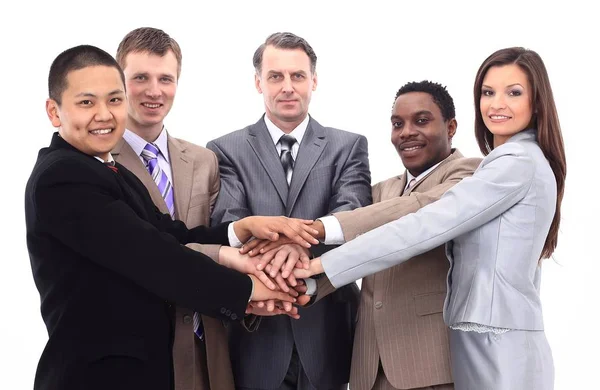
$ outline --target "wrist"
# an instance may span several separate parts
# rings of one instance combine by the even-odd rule
[[[233,229],[235,234],[240,242],[244,243],[249,240],[251,236],[251,232],[250,232],[248,227],[249,219],[253,217],[246,217],[233,223]]]
[[[318,219],[313,222],[313,223],[311,227],[318,231],[316,238],[322,243],[325,239],[325,230],[323,222],[319,219]]]

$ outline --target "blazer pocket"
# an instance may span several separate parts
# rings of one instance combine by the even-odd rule
[[[189,208],[192,208],[197,206],[201,206],[206,204],[209,203],[210,199],[210,194],[208,193],[200,193],[202,194],[197,194],[195,195],[191,198]]]
[[[419,316],[425,316],[433,314],[442,313],[443,311],[443,307],[446,294],[445,292],[435,292],[433,293],[429,293],[417,295],[414,296],[416,314]]]
[[[145,361],[147,360],[147,354],[146,349],[142,340],[133,338],[128,340],[107,342],[96,345],[90,348],[91,350],[86,351],[88,355],[88,361],[91,362],[98,361],[109,358],[121,357],[128,358],[133,358]]]

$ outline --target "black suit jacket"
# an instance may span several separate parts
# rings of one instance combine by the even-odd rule
[[[42,149],[27,185],[25,202],[28,246],[34,279],[41,296],[41,311],[50,337],[38,366],[34,389],[66,390],[71,389],[147,389],[165,390],[173,387],[172,371],[173,309],[175,304],[218,318],[233,320],[243,317],[252,284],[248,277],[218,265],[209,258],[181,245],[189,242],[227,244],[227,228],[225,224],[210,228],[202,226],[188,230],[184,224],[157,210],[143,184],[130,172],[118,163],[116,173],[93,157],[81,153],[55,134],[49,148]]]

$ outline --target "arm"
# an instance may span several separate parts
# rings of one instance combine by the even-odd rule
[[[447,170],[441,183],[427,191],[422,193],[414,192],[407,196],[402,196],[396,197],[365,207],[349,211],[338,212],[333,215],[339,222],[343,230],[345,242],[350,241],[359,235],[392,221],[396,220],[404,216],[415,212],[421,208],[440,199],[441,196],[453,186],[466,177],[470,177],[480,164],[482,159],[476,158],[467,158],[448,162],[453,165]]]
[[[532,184],[535,168],[532,161],[521,146],[515,143],[507,143],[487,156],[473,176],[464,179],[449,190],[437,201],[411,214],[362,235],[356,239],[324,255],[321,260],[323,267],[333,286],[338,287],[363,277],[397,265],[417,255],[432,249],[484,224],[500,215],[524,197]],[[374,241],[378,245],[371,245]]]
[[[252,283],[248,277],[220,266],[206,257],[180,245],[175,238],[139,216],[124,199],[115,182],[75,160],[63,159],[47,167],[33,190],[32,195],[38,221],[46,234],[81,256],[82,260],[87,260],[130,280],[139,286],[166,300],[217,318],[224,318],[220,311],[224,307],[242,317],[249,299]]]
[[[221,188],[214,207],[211,218],[211,224],[213,225],[228,221],[235,221],[251,215],[253,215],[247,205],[245,188],[241,180],[233,163],[217,145],[216,143],[211,141],[207,144],[207,148],[211,150],[216,154],[219,163],[220,183]]]
[[[347,158],[343,163],[342,171],[333,188],[328,212],[333,213],[350,210],[369,205],[372,203],[371,188],[371,179],[368,158],[368,145],[365,136],[358,136],[356,140],[352,146]],[[336,247],[335,246],[321,244],[310,249],[312,255],[316,257]]]

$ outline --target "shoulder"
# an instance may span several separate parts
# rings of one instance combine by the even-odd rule
[[[246,140],[250,133],[250,129],[255,125],[249,125],[242,129],[236,130],[220,137],[212,140],[207,143],[207,148],[212,149],[216,146],[219,148],[225,148],[231,145],[232,146],[238,145]]]
[[[358,142],[362,142],[366,143],[367,141],[366,137],[362,135],[352,132],[331,127],[323,127],[323,128],[328,139],[350,144],[353,144]]]
[[[402,175],[395,176],[385,180],[379,182],[374,185],[373,184],[373,188],[382,189],[388,188],[399,184],[402,180],[404,174],[400,174]]]
[[[216,156],[214,152],[207,148],[193,143],[182,139],[176,139],[179,144],[185,149],[185,155],[190,156],[193,160],[202,164],[208,164],[216,160]]]
[[[445,164],[440,165],[438,169],[448,171],[463,170],[469,170],[473,172],[479,167],[483,159],[478,157],[461,157],[454,159],[450,160]]]

